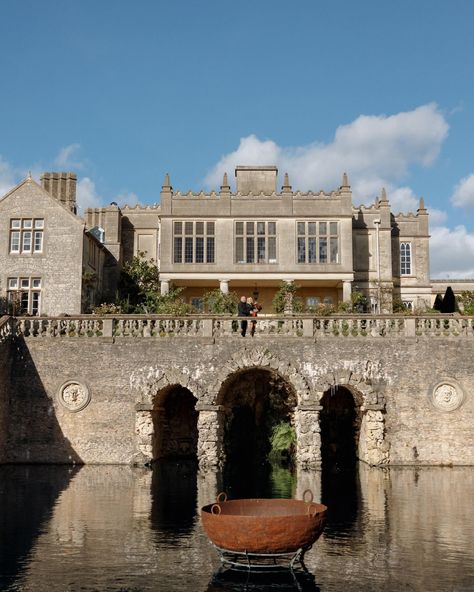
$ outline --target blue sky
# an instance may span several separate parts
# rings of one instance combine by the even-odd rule
[[[414,210],[421,194],[431,212],[432,275],[474,278],[474,3],[470,0],[331,1],[249,1],[56,0],[0,0],[0,193],[5,191],[31,170],[36,177],[42,170],[74,170],[79,176],[79,199],[83,206],[112,202],[157,203],[164,173],[169,171],[173,187],[183,190],[218,187],[224,169],[232,175],[234,164],[278,164],[281,173],[288,170],[293,188],[330,190],[338,186],[342,172],[347,169],[357,202],[371,203],[384,185],[395,210]]]

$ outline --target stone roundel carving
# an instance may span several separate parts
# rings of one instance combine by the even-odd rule
[[[65,408],[72,412],[77,412],[82,410],[89,404],[91,397],[88,387],[83,383],[72,380],[66,382],[60,387],[58,395],[59,401]]]
[[[439,410],[445,412],[453,411],[460,407],[464,398],[463,392],[459,385],[451,379],[446,379],[439,382],[432,387],[431,394],[431,400],[433,405]]]

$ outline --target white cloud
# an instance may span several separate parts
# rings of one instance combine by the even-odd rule
[[[117,195],[114,200],[118,205],[120,207],[127,205],[131,207],[135,206],[140,204],[138,196],[133,192],[126,192]]]
[[[103,200],[98,194],[96,190],[95,183],[88,177],[84,177],[78,181],[76,193],[78,206],[82,212],[87,208],[97,207],[100,206]]]
[[[466,177],[465,177],[455,186],[453,194],[451,197],[451,201],[454,206],[459,207],[474,207],[474,174],[472,174]]]
[[[392,201],[410,209],[416,209],[416,198],[408,187],[396,188],[407,176],[411,165],[430,166],[438,156],[442,143],[448,134],[448,125],[444,117],[435,104],[427,104],[410,111],[388,116],[360,116],[351,123],[338,127],[332,141],[326,144],[318,142],[299,147],[281,147],[271,140],[262,141],[253,134],[242,139],[236,150],[222,157],[205,178],[205,185],[215,187],[220,186],[224,172],[230,173],[230,179],[236,165],[265,164],[276,164],[281,172],[289,172],[291,186],[304,190],[332,189],[340,185],[343,171],[347,171],[352,182],[355,202],[370,202],[379,193],[382,186],[393,192]]]
[[[78,157],[77,159],[77,154],[80,150],[81,146],[77,143],[73,143],[67,146],[62,147],[53,162],[54,165],[62,170],[68,170],[73,169],[80,170],[84,168],[84,163]]]
[[[459,225],[453,229],[443,226],[432,228],[431,232],[430,247],[431,271],[431,277],[436,278],[474,278],[474,234],[468,232],[464,225]]]
[[[448,213],[445,211],[433,208],[429,208],[428,212],[430,217],[429,218],[430,226],[432,227],[441,226],[448,218]]]

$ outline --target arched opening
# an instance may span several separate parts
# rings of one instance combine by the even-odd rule
[[[224,409],[225,418],[224,429],[224,446],[226,461],[224,477],[228,487],[233,496],[265,495],[275,475],[269,463],[290,462],[296,449],[296,440],[293,422],[293,414],[296,403],[296,395],[292,387],[275,372],[261,368],[253,368],[240,371],[234,374],[223,384],[217,401]],[[277,428],[283,435],[282,440],[287,440],[287,448],[277,452],[273,437]]]
[[[336,385],[325,392],[321,400],[320,422],[321,436],[321,452],[322,464],[327,467],[346,468],[354,465],[356,461],[360,428],[359,401],[354,399],[353,393],[347,387]]]
[[[185,459],[196,459],[197,453],[198,431],[197,427],[198,413],[195,408],[196,399],[190,391],[180,385],[172,385],[159,392],[155,398],[152,412],[153,426],[153,460],[164,458]]]

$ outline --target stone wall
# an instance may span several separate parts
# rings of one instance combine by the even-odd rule
[[[0,463],[7,461],[7,453],[6,455],[8,435],[9,415],[10,382],[11,376],[11,343],[9,339],[7,325],[9,321],[5,316],[0,321],[0,412]]]
[[[359,456],[371,464],[473,464],[474,376],[472,365],[474,342],[470,337],[398,338],[383,339],[342,337],[319,339],[294,338],[287,336],[257,337],[253,341],[236,335],[218,339],[199,337],[156,337],[152,338],[104,337],[20,337],[14,356],[13,394],[9,410],[11,426],[15,426],[7,456],[10,462],[53,462],[128,463],[149,454],[153,435],[151,416],[155,395],[171,385],[182,385],[195,396],[198,415],[200,460],[218,461],[221,454],[223,416],[226,401],[222,384],[245,369],[264,368],[280,376],[296,394],[297,404],[294,414],[298,436],[298,462],[304,466],[317,466],[319,459],[319,402],[325,391],[337,385],[346,385],[360,401],[359,411],[363,414],[360,431]]]

